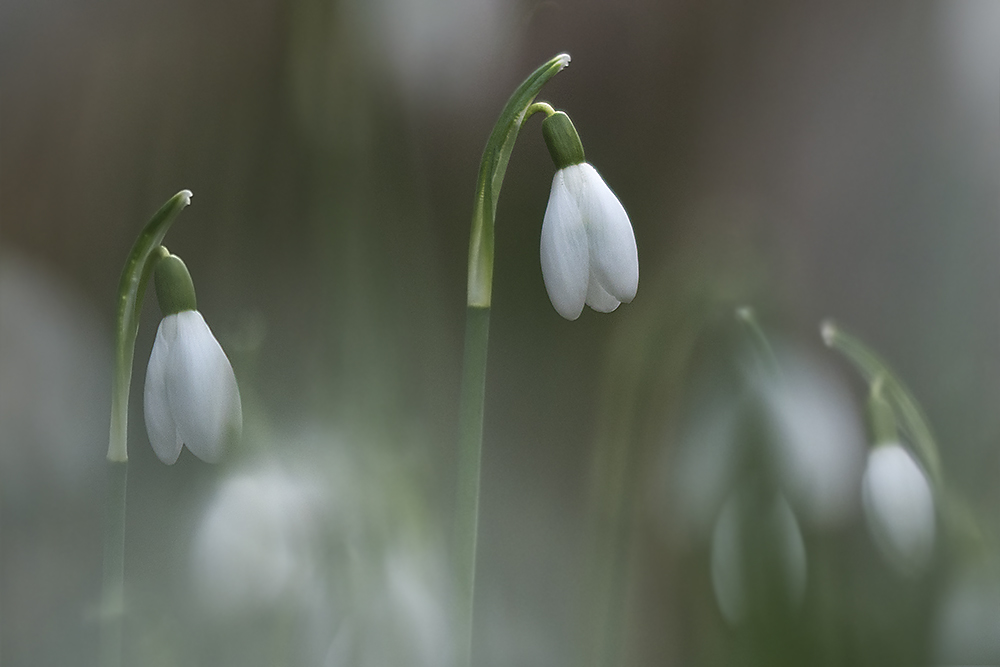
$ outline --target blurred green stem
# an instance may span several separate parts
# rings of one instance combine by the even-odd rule
[[[104,524],[104,554],[101,617],[102,632],[100,646],[102,667],[119,667],[122,662],[122,642],[124,611],[124,557],[127,462],[109,461],[108,493],[107,497]]]
[[[536,111],[545,111],[544,107],[531,104],[542,86],[570,62],[569,56],[562,53],[541,66],[518,87],[505,106],[488,140],[480,165],[471,229],[468,272],[467,317],[459,416],[458,479],[453,533],[456,585],[457,667],[467,667],[471,662],[473,608],[485,386],[494,253],[494,225],[497,203],[507,165],[520,129],[525,119]]]
[[[748,329],[756,351],[763,367],[771,374],[776,377],[780,376],[780,367],[773,349],[759,322],[755,310],[749,306],[740,306],[735,312],[737,319],[743,323]]]
[[[880,395],[893,407],[900,417],[899,425],[912,440],[913,445],[920,456],[936,490],[943,491],[943,483],[939,451],[928,421],[918,403],[905,385],[895,374],[884,360],[859,339],[843,330],[832,321],[828,320],[821,324],[821,334],[825,343],[843,354],[854,365],[869,384],[879,383]]]
[[[938,447],[927,419],[918,403],[909,390],[878,355],[859,339],[845,332],[832,321],[828,320],[821,325],[821,335],[828,346],[838,350],[851,361],[870,385],[871,391],[869,407],[876,445],[895,440],[897,425],[909,437],[929,476],[936,496],[940,514],[961,556],[971,563],[989,562],[996,556],[997,538],[980,520],[976,512],[955,489],[946,484]]]
[[[183,190],[173,197],[156,213],[143,229],[133,246],[124,267],[119,284],[116,324],[116,333],[108,455],[109,475],[104,532],[104,556],[102,598],[100,610],[101,635],[100,658],[102,667],[119,667],[122,662],[122,641],[125,603],[124,596],[124,558],[127,470],[127,421],[130,386],[139,316],[147,283],[155,263],[167,253],[161,242],[177,214],[190,203],[191,191]]]

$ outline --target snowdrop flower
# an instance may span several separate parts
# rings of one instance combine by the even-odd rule
[[[935,535],[935,508],[930,485],[922,469],[909,451],[896,442],[887,442],[872,448],[862,480],[862,500],[869,528],[881,553],[901,573],[911,575],[918,573],[927,563],[932,552]]]
[[[177,256],[169,255],[158,261],[155,272],[156,293],[164,317],[159,326],[147,370],[144,394],[145,421],[150,442],[158,458],[166,464],[174,464],[184,444],[198,457],[207,462],[219,461],[228,440],[239,437],[242,427],[241,401],[234,374],[228,359],[196,307],[194,287],[184,263]]]
[[[847,388],[839,378],[815,359],[794,348],[784,346],[775,348],[783,373],[761,379],[759,385],[766,416],[772,431],[771,450],[782,487],[797,511],[815,526],[829,527],[845,521],[857,506],[857,497],[864,461],[865,439],[863,427]]]
[[[947,587],[941,600],[937,606],[934,637],[936,659],[933,664],[946,665],[1000,665],[1000,580],[992,569],[978,565],[957,573]]]
[[[555,112],[543,121],[544,137],[557,168],[542,226],[540,250],[543,279],[552,304],[560,315],[569,320],[577,320],[585,304],[600,312],[613,312],[623,302],[630,302],[636,294],[638,281],[637,249],[632,227],[627,214],[618,199],[593,167],[585,162],[582,144],[569,117],[564,112]]]
[[[319,530],[324,524],[327,500],[315,480],[303,475],[292,475],[272,465],[262,469],[235,475],[222,482],[207,509],[196,532],[192,548],[193,573],[199,593],[208,608],[216,612],[237,613],[268,608],[286,596],[302,604],[307,603],[310,592],[320,589],[321,541]]]
[[[713,529],[710,557],[711,580],[717,603],[723,615],[730,624],[738,625],[750,614],[767,608],[769,603],[764,594],[777,593],[777,599],[793,608],[801,606],[807,582],[807,560],[804,540],[796,518],[789,504],[780,494],[770,499],[759,497],[752,486],[745,486],[733,492],[720,512]]]

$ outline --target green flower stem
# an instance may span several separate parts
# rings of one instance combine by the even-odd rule
[[[163,205],[146,225],[133,246],[122,273],[119,285],[116,325],[115,366],[113,378],[111,424],[107,460],[114,462],[127,462],[127,421],[128,403],[135,342],[142,302],[148,280],[156,261],[167,254],[160,246],[165,235],[178,213],[190,204],[192,193],[184,189]]]
[[[524,116],[524,120],[527,120],[529,117],[538,112],[545,113],[546,117],[550,117],[556,113],[555,109],[552,106],[545,102],[537,102],[530,105],[527,109]]]
[[[463,667],[471,664],[471,647],[480,482],[483,420],[490,309],[469,306],[467,310],[459,430],[458,474],[454,534],[455,544],[454,548],[457,602],[458,644],[458,666]]]
[[[898,435],[894,410],[885,397],[883,376],[876,376],[871,383],[868,405],[868,416],[873,438],[873,444],[877,445],[898,442]]]
[[[869,384],[881,383],[880,394],[898,413],[900,426],[918,452],[936,490],[943,491],[943,479],[939,451],[929,424],[918,403],[905,385],[878,355],[857,338],[843,331],[834,322],[827,320],[821,326],[821,334],[827,346],[836,349],[851,361]]]
[[[736,318],[746,326],[749,331],[756,352],[766,370],[775,377],[780,377],[780,367],[773,349],[760,324],[754,309],[749,306],[741,306],[735,310]]]
[[[547,105],[532,105],[534,98],[546,82],[570,62],[569,56],[562,53],[541,66],[518,87],[505,106],[488,140],[480,165],[471,227],[468,274],[467,317],[459,416],[458,473],[453,539],[455,544],[453,551],[456,581],[457,663],[459,667],[467,667],[471,662],[472,626],[485,386],[494,253],[494,223],[497,203],[507,165],[520,129],[525,119],[536,111],[546,112]]]
[[[128,257],[120,279],[116,322],[115,365],[112,379],[111,416],[108,455],[109,477],[104,532],[104,556],[102,598],[100,610],[101,635],[100,658],[102,667],[119,667],[122,662],[122,643],[125,602],[124,597],[124,555],[127,475],[127,420],[130,385],[139,316],[148,279],[157,261],[168,254],[161,242],[177,214],[190,203],[191,191],[184,190],[173,197],[157,212],[141,232]]]
[[[937,501],[939,514],[959,555],[969,564],[993,563],[1000,544],[995,533],[982,523],[972,506],[954,489],[947,486],[940,460],[939,450],[926,417],[908,389],[879,356],[857,338],[843,331],[833,321],[825,321],[821,327],[821,334],[827,346],[838,350],[854,364],[871,387],[869,405],[876,446],[894,438],[897,426],[910,438],[930,478]]]
[[[100,664],[104,667],[119,667],[122,663],[122,643],[124,612],[124,559],[127,462],[109,461],[108,491],[104,521],[104,552],[101,621]]]
[[[491,305],[494,241],[494,222],[497,203],[508,162],[521,126],[528,114],[534,98],[547,81],[569,64],[570,58],[566,53],[553,58],[530,75],[516,90],[503,110],[490,136],[482,157],[477,184],[470,239],[467,306],[488,309]],[[535,111],[544,110],[539,104]]]

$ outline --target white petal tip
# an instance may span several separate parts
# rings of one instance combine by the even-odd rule
[[[175,464],[179,456],[180,451],[178,450],[177,454],[173,456],[165,456],[161,455],[159,451],[154,448],[154,452],[156,453],[158,459],[163,463],[167,465],[171,465]]]
[[[573,321],[577,320],[580,316],[582,312],[582,307],[578,310],[573,310],[561,309],[553,304],[554,308],[560,316],[569,321]]]
[[[556,57],[556,61],[558,62],[560,70],[564,68],[570,64],[571,58],[569,54],[563,53]]]

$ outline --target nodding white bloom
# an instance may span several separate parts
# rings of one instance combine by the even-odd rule
[[[935,535],[935,508],[930,485],[922,469],[911,453],[897,442],[887,442],[871,449],[862,482],[862,498],[868,526],[881,553],[897,570],[906,575],[916,574],[924,568],[932,553]]]
[[[243,613],[269,607],[284,598],[303,604],[322,587],[321,532],[329,502],[315,480],[307,475],[293,474],[271,465],[235,475],[221,482],[197,529],[192,547],[193,572],[198,590],[207,607],[216,612]]]
[[[827,368],[797,349],[786,345],[774,348],[783,373],[765,375],[758,382],[772,436],[771,451],[781,485],[789,500],[800,516],[816,526],[829,527],[846,521],[857,507],[857,498],[866,447],[863,427],[845,384]]]
[[[710,556],[711,579],[717,602],[723,615],[730,624],[737,625],[750,615],[760,612],[775,600],[762,599],[760,582],[767,582],[766,590],[778,593],[777,600],[795,609],[802,603],[807,583],[807,559],[804,540],[794,513],[786,500],[779,494],[772,498],[760,497],[751,485],[734,490],[720,512],[713,529]]]
[[[564,112],[556,112],[543,121],[543,134],[557,168],[542,225],[540,250],[543,279],[552,304],[560,315],[569,320],[577,320],[585,304],[600,312],[613,312],[623,302],[630,302],[636,294],[638,282],[638,259],[634,233],[627,214],[618,199],[593,167],[585,162],[582,145],[569,117]]]
[[[242,427],[242,412],[239,392],[230,362],[200,313],[195,308],[194,288],[186,268],[178,257],[171,255],[157,262],[155,283],[160,306],[165,315],[159,326],[147,369],[144,393],[145,422],[150,442],[158,458],[166,464],[174,464],[185,444],[197,457],[207,462],[215,462],[220,459],[228,441],[239,437]]]

